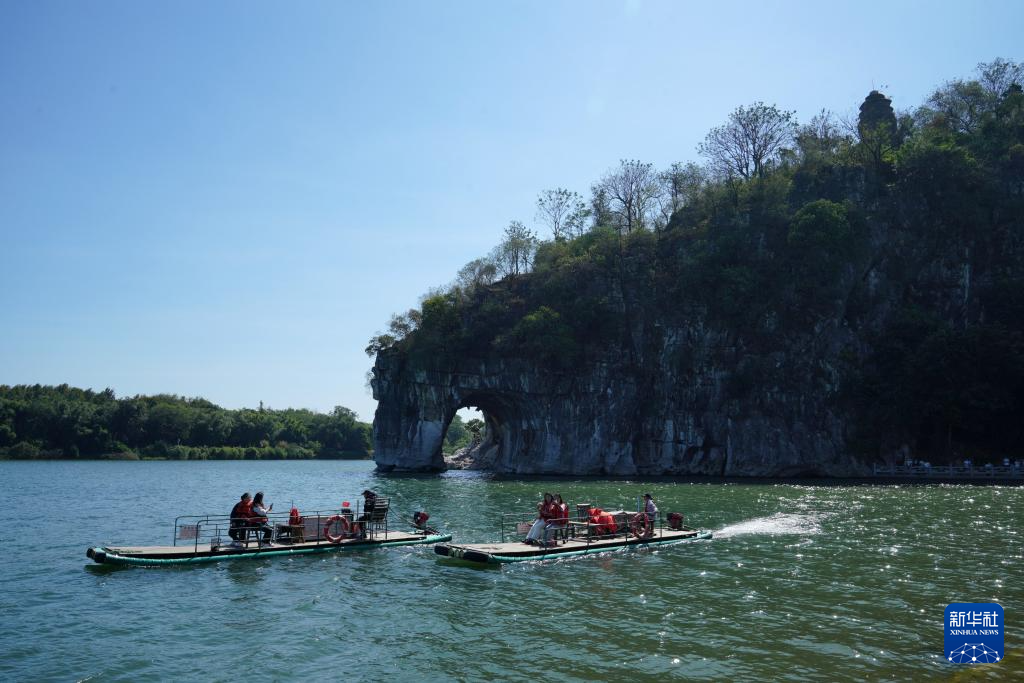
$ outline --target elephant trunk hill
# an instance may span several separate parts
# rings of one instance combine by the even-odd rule
[[[870,472],[871,464],[917,457],[939,464],[970,456],[975,462],[1022,456],[1024,402],[1024,101],[1019,86],[987,100],[988,111],[970,126],[925,108],[913,117],[862,116],[859,135],[801,128],[791,151],[749,178],[720,174],[696,179],[663,222],[635,223],[595,206],[592,228],[539,243],[527,268],[508,269],[491,278],[479,268],[425,299],[421,308],[393,321],[393,334],[375,338],[372,387],[378,403],[373,429],[376,462],[381,470],[443,470],[442,441],[457,409],[471,405],[483,411],[486,425],[475,454],[498,473],[591,475],[856,476]]]

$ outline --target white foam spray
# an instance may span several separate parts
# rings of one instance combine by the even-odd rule
[[[714,532],[714,538],[719,539],[735,536],[755,534],[762,535],[815,535],[821,533],[821,515],[807,514],[776,513],[769,516],[750,519],[727,526]]]

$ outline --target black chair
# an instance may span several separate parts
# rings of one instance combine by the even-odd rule
[[[561,539],[563,544],[575,535],[573,528],[566,519],[564,525],[555,527],[552,528],[552,541],[557,544],[558,540]]]
[[[373,508],[366,513],[365,528],[366,535],[370,537],[374,536],[379,531],[383,530],[385,538],[387,538],[387,522],[390,505],[390,499],[385,497],[376,497]]]
[[[264,534],[264,529],[244,522],[238,525],[233,525],[229,528],[228,535],[233,541],[244,544],[247,549],[251,540],[255,540],[261,544]]]

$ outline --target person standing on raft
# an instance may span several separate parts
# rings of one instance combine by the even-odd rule
[[[645,536],[649,536],[653,534],[653,526],[658,513],[658,509],[650,493],[644,493],[644,510]]]

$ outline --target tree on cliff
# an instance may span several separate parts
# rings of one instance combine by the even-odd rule
[[[651,163],[643,163],[637,160],[628,160],[622,159],[617,169],[609,171],[597,185],[607,198],[613,224],[620,232],[629,233],[647,228],[654,227],[661,190],[658,176]]]
[[[494,261],[488,258],[477,258],[465,265],[459,272],[456,277],[456,285],[466,291],[472,291],[478,287],[488,285],[494,282],[497,276],[498,269]]]
[[[918,118],[926,122],[934,122],[939,116],[957,133],[968,135],[973,134],[986,118],[995,113],[1000,104],[1012,87],[1024,83],[1024,66],[1011,60],[997,59],[990,63],[979,63],[976,69],[977,77],[969,80],[957,79],[949,81],[932,93],[926,104],[918,113]]]
[[[614,217],[608,192],[600,183],[596,183],[591,186],[591,197],[590,201],[589,214],[592,220],[592,228],[609,227],[613,226],[614,222]]]
[[[538,242],[535,234],[519,221],[511,221],[509,225],[504,232],[504,238],[492,253],[491,259],[501,277],[518,276],[529,271],[531,267]]]
[[[776,105],[767,105],[762,102],[756,102],[749,106],[740,106],[730,114],[727,124],[712,129],[698,148],[699,153],[707,158],[712,169],[725,178],[739,177],[746,180],[756,177],[762,177],[778,159],[781,151],[791,144],[796,126],[792,111],[779,110]]]
[[[795,141],[800,162],[804,163],[817,164],[834,160],[844,147],[849,144],[850,138],[844,134],[838,122],[830,111],[823,109],[806,124],[798,126],[795,137]]]
[[[658,179],[662,187],[660,209],[660,221],[662,225],[667,225],[673,213],[679,209],[696,201],[705,187],[708,180],[706,170],[693,162],[684,164],[680,163],[673,163],[669,169],[660,173]]]
[[[589,212],[579,194],[563,188],[543,191],[537,199],[537,218],[548,226],[555,240],[578,236],[583,234]]]

